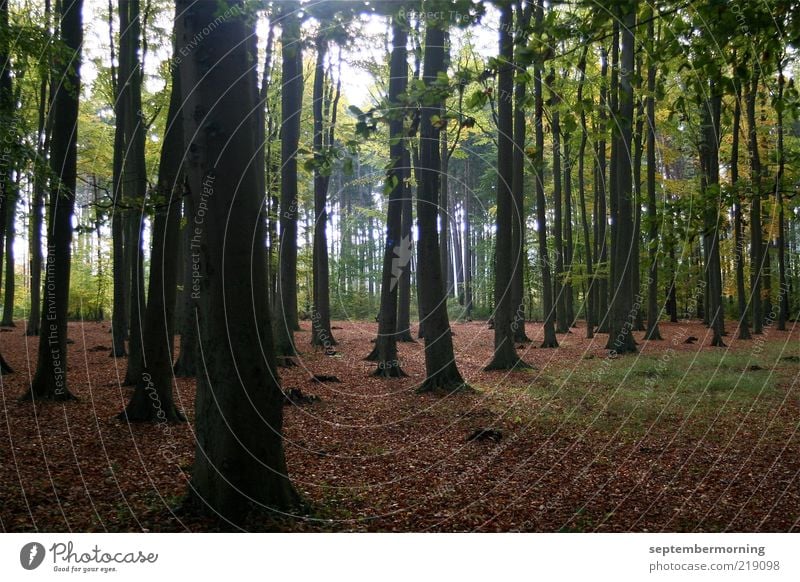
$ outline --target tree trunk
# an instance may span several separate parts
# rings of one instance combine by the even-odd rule
[[[143,77],[140,60],[141,38],[140,0],[121,0],[119,4],[121,32],[120,37],[120,55],[126,54],[129,67],[124,76],[121,66],[119,80],[127,85],[124,95],[123,106],[125,110],[123,117],[125,140],[125,155],[122,168],[122,198],[127,208],[125,222],[125,259],[129,276],[129,326],[128,363],[124,384],[135,385],[139,380],[143,371],[143,331],[142,320],[145,308],[143,233],[144,227],[144,204],[147,188],[147,180],[145,160],[145,131],[141,97]]]
[[[180,340],[179,354],[174,365],[173,373],[177,377],[196,377],[198,367],[198,329],[196,293],[193,287],[200,282],[198,264],[193,260],[199,250],[199,237],[196,241],[194,227],[197,218],[191,193],[184,197],[183,213],[184,221],[182,246],[183,268],[183,287],[180,298],[181,303]]]
[[[151,260],[148,300],[144,316],[143,334],[144,338],[143,369],[141,376],[137,381],[133,395],[125,410],[119,416],[120,420],[137,421],[185,421],[185,417],[176,407],[173,394],[173,370],[172,366],[176,293],[180,243],[181,196],[183,192],[183,183],[181,169],[183,154],[182,93],[178,65],[174,63],[172,74],[172,88],[160,160]],[[193,230],[199,225],[193,224],[186,227]],[[193,254],[189,249],[184,249],[186,253]],[[178,51],[175,43],[173,52]]]
[[[724,307],[722,301],[722,285],[719,246],[719,213],[721,193],[719,182],[719,160],[720,118],[722,95],[713,93],[714,86],[705,87],[705,91],[712,91],[703,100],[701,108],[702,125],[701,154],[701,189],[704,200],[704,222],[703,245],[705,253],[705,272],[708,282],[707,299],[709,324],[713,331],[712,346],[725,347],[722,337],[724,333]]]
[[[660,309],[658,299],[658,261],[659,247],[656,199],[656,165],[655,96],[657,71],[654,56],[649,56],[647,76],[647,94],[645,106],[646,112],[646,185],[647,193],[648,249],[649,268],[648,276],[647,323],[645,338],[649,340],[662,340],[659,327]],[[648,9],[647,14],[648,24],[647,35],[651,42],[655,43],[653,16],[653,9]]]
[[[612,184],[612,226],[612,276],[613,286],[609,325],[609,336],[606,348],[617,354],[636,352],[637,348],[632,333],[633,322],[629,320],[633,304],[632,289],[633,276],[631,254],[639,250],[634,238],[633,193],[630,154],[626,155],[631,149],[634,105],[632,81],[635,54],[634,35],[637,1],[622,8],[621,23],[621,53],[619,79],[618,113],[617,118],[619,130],[615,129],[616,155],[612,155],[612,164],[615,163],[616,174]]]
[[[56,58],[56,78],[65,79],[55,91],[54,106],[58,113],[55,117],[50,156],[52,180],[48,226],[48,249],[39,343],[37,369],[29,390],[21,399],[26,400],[50,400],[63,401],[75,399],[67,385],[67,325],[73,216],[77,175],[77,131],[80,85],[81,48],[83,40],[82,20],[83,0],[61,0],[61,40],[66,52]]]
[[[335,114],[339,93],[340,79],[337,83],[337,95],[330,111],[327,111],[330,127],[327,133],[323,128],[325,109],[324,96],[325,74],[325,60],[328,49],[328,40],[324,37],[325,32],[320,32],[316,43],[317,53],[313,91],[313,102],[314,132],[313,141],[314,153],[317,159],[314,170],[314,206],[315,220],[313,232],[313,303],[311,345],[322,346],[328,352],[337,343],[332,333],[330,319],[329,262],[328,253],[327,230],[328,215],[326,210],[328,189],[330,180],[330,168],[321,167],[326,157],[325,148],[333,145]],[[325,135],[331,136],[326,140]]]
[[[434,116],[443,117],[443,94],[437,83],[438,75],[444,72],[445,52],[445,23],[430,18],[426,25],[424,60],[424,81],[427,97],[421,106],[419,178],[417,209],[419,240],[417,247],[418,276],[417,280],[421,311],[420,317],[424,319],[426,378],[418,390],[424,392],[448,393],[468,388],[456,366],[443,282],[442,267],[440,261],[437,225],[437,209],[440,198],[439,177],[441,166],[439,147],[439,128],[434,122]]]
[[[784,89],[785,81],[783,70],[782,59],[778,61],[778,92],[776,112],[777,120],[777,148],[776,153],[778,161],[778,168],[775,183],[775,202],[778,209],[777,249],[779,274],[779,306],[777,330],[786,331],[786,324],[789,314],[789,289],[787,284],[786,273],[785,248],[786,244],[785,237],[785,222],[783,198],[782,191],[785,166],[784,145],[783,111],[784,107]]]
[[[7,208],[5,235],[6,246],[5,255],[5,283],[2,319],[0,326],[7,327],[16,327],[13,319],[14,311],[15,285],[15,267],[14,246],[16,231],[15,224],[17,203],[19,195],[19,189],[17,180],[11,180],[10,196],[7,196],[6,202]]]
[[[607,190],[606,131],[608,100],[608,90],[606,81],[608,74],[608,57],[606,49],[601,47],[601,77],[599,122],[601,137],[597,144],[595,190],[595,257],[597,257],[597,270],[606,270],[604,274],[597,276],[594,286],[595,298],[594,297],[596,323],[598,327],[597,332],[608,333],[608,282],[609,278],[608,269],[607,202]]]
[[[297,325],[297,219],[298,205],[297,164],[296,155],[299,144],[303,89],[302,49],[300,35],[299,2],[293,1],[281,4],[282,46],[282,77],[281,108],[282,112],[280,229],[279,259],[276,306],[277,310],[274,326],[276,352],[281,359],[281,363],[289,365],[292,361],[290,357],[296,355],[294,332]]]
[[[561,144],[560,114],[559,108],[560,99],[554,87],[556,76],[552,68],[546,84],[550,87],[550,105],[552,109],[551,118],[553,180],[554,188],[553,193],[554,209],[553,220],[554,224],[553,229],[556,265],[555,269],[554,286],[556,317],[556,333],[567,333],[569,329],[566,310],[566,301],[563,287],[564,267],[562,196]]]
[[[570,333],[569,328],[575,325],[573,286],[571,282],[572,274],[572,265],[574,250],[572,211],[572,162],[570,144],[570,136],[567,132],[564,136],[563,156],[564,160],[564,228],[563,232],[564,238],[564,277],[563,292],[565,296],[565,310],[568,327],[567,332]]]
[[[745,242],[743,232],[742,197],[739,191],[739,145],[741,122],[741,94],[740,85],[736,83],[733,121],[731,155],[731,184],[735,198],[734,211],[734,255],[738,312],[739,317],[738,338],[744,340],[751,339],[748,317],[748,312],[744,269],[745,251]]]
[[[519,213],[514,211],[512,187],[514,147],[513,134],[514,116],[512,98],[514,69],[513,64],[512,10],[511,3],[500,6],[499,53],[501,64],[498,73],[498,87],[497,116],[498,126],[497,143],[496,224],[494,311],[494,353],[491,361],[484,370],[510,370],[522,363],[515,350],[514,329],[518,324],[513,312],[512,291],[513,264],[520,259],[514,256],[512,236],[513,222],[518,219]]]
[[[383,377],[399,377],[406,376],[399,363],[396,339],[398,306],[398,284],[401,273],[409,268],[411,248],[411,240],[402,238],[402,204],[406,196],[406,185],[407,169],[403,164],[405,150],[404,133],[405,110],[400,101],[400,96],[406,92],[408,75],[406,25],[398,16],[392,19],[392,50],[390,60],[390,76],[388,97],[390,122],[389,133],[391,165],[387,173],[387,188],[389,192],[385,247],[384,249],[378,334],[375,346],[375,359],[378,365],[373,375]]]
[[[540,60],[534,65],[535,139],[536,149],[534,163],[536,186],[536,205],[537,227],[539,259],[542,279],[543,336],[541,348],[553,348],[558,347],[554,322],[555,317],[551,273],[547,244],[547,235],[546,204],[544,188],[544,161],[543,156],[544,146],[542,80],[543,64]],[[543,0],[537,0],[535,15],[537,30],[541,30],[544,17]]]
[[[262,202],[257,193],[258,179],[253,161],[257,150],[255,102],[256,73],[252,65],[255,54],[255,19],[242,10],[232,13],[222,26],[211,26],[217,16],[217,3],[179,0],[179,43],[201,38],[200,45],[181,64],[181,86],[194,88],[186,97],[184,108],[184,139],[190,155],[186,168],[199,219],[202,215],[199,256],[200,280],[199,301],[200,343],[204,360],[204,373],[198,376],[196,403],[196,453],[189,496],[201,510],[239,528],[252,511],[281,510],[296,506],[300,499],[288,479],[282,441],[282,395],[277,378],[267,302],[263,295],[252,296],[266,285],[264,263],[253,259],[263,238],[263,221],[253,219],[259,216]],[[243,9],[241,1],[232,5]]]
[[[524,75],[519,74],[514,85],[513,154],[513,162],[511,190],[512,194],[512,215],[511,219],[512,233],[511,251],[512,261],[511,289],[513,318],[514,343],[530,343],[525,328],[524,281],[524,273],[528,262],[525,247],[526,219],[524,193],[526,130],[526,117],[527,83]],[[522,3],[518,0],[516,4],[516,19],[517,41],[524,39],[530,22],[533,4],[529,2]],[[521,73],[525,70],[520,54],[515,54],[515,69]]]
[[[586,313],[586,336],[588,340],[594,337],[594,328],[596,321],[594,299],[596,292],[596,283],[594,277],[593,252],[586,204],[584,171],[586,146],[588,138],[588,133],[585,108],[581,106],[581,138],[578,157],[578,183],[581,220],[586,258],[587,293],[584,301]],[[586,58],[588,50],[588,42],[582,52],[578,66],[580,73],[580,78],[577,93],[577,103],[583,103],[583,90],[585,82]]]
[[[763,328],[763,317],[761,291],[764,260],[761,215],[761,168],[757,132],[755,108],[759,81],[759,70],[754,66],[746,95],[746,111],[748,123],[748,141],[751,171],[752,195],[750,213],[750,236],[751,240],[750,257],[751,266],[750,271],[751,286],[750,301],[752,305],[753,323],[753,333],[761,335]]]

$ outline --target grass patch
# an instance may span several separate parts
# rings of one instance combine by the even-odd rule
[[[516,398],[522,394],[527,402],[533,401],[534,405],[523,409],[526,420],[552,430],[558,426],[571,430],[590,427],[604,432],[620,432],[632,436],[640,436],[656,423],[700,435],[726,415],[750,410],[769,411],[782,402],[792,381],[800,371],[800,363],[784,359],[787,354],[797,353],[799,345],[794,346],[764,345],[762,349],[701,351],[693,353],[669,351],[654,354],[577,361],[569,365],[551,365],[535,373],[528,384],[496,389],[497,407],[507,405],[506,395]]]

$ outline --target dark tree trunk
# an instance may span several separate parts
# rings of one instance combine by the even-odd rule
[[[513,264],[519,260],[512,248],[512,223],[518,219],[519,213],[514,211],[514,203],[512,190],[513,172],[513,153],[514,149],[513,132],[514,113],[512,99],[514,69],[513,64],[512,9],[509,3],[501,6],[499,37],[499,53],[502,64],[499,69],[497,86],[499,96],[497,104],[498,134],[497,139],[496,232],[494,302],[494,353],[491,362],[486,366],[485,370],[509,370],[521,364],[515,349],[513,328],[518,324],[513,312],[512,291]]]
[[[37,369],[29,390],[21,399],[26,400],[52,400],[63,401],[75,399],[67,385],[67,325],[73,216],[77,175],[77,131],[80,85],[81,46],[83,41],[82,18],[83,0],[62,0],[60,26],[65,52],[56,58],[56,77],[64,80],[55,91],[54,108],[58,112],[54,121],[50,161],[53,176],[50,197],[48,228],[48,249],[38,355]]]
[[[337,94],[333,103],[326,104],[330,110],[326,112],[324,93],[325,79],[325,60],[328,49],[328,41],[321,31],[316,44],[317,54],[313,91],[313,102],[314,132],[313,141],[314,153],[318,161],[314,170],[314,206],[315,220],[313,234],[313,303],[311,344],[329,350],[337,343],[332,333],[330,319],[329,261],[328,253],[327,232],[328,215],[326,210],[328,189],[330,180],[330,170],[320,166],[325,158],[325,148],[333,145],[335,117],[340,87],[340,79],[337,83]],[[328,116],[329,130],[325,131],[323,127],[325,112]]]
[[[659,327],[660,310],[658,298],[658,261],[659,247],[656,196],[656,160],[655,101],[656,79],[657,71],[653,56],[649,56],[649,61],[647,74],[646,121],[646,161],[647,165],[646,176],[648,235],[648,256],[649,264],[648,277],[647,326],[645,338],[649,340],[662,340]],[[655,44],[654,26],[652,18],[652,9],[648,9],[647,15],[648,21],[647,35],[651,42]]]
[[[724,307],[722,301],[722,285],[719,246],[719,213],[721,192],[719,186],[719,150],[721,105],[722,95],[713,93],[715,87],[711,86],[704,89],[712,92],[703,102],[701,107],[702,133],[700,148],[701,168],[701,188],[704,201],[704,222],[703,245],[705,256],[705,273],[708,283],[707,294],[709,324],[713,331],[712,346],[725,347],[722,337],[724,333]]]
[[[464,197],[464,232],[463,236],[464,242],[463,247],[464,259],[463,257],[464,273],[464,312],[466,321],[472,321],[473,299],[472,279],[473,277],[473,260],[471,222],[470,218],[472,193],[471,188],[466,187]]]
[[[748,141],[751,171],[752,195],[750,213],[750,236],[751,240],[750,255],[750,274],[751,284],[750,301],[752,305],[753,323],[753,333],[761,335],[763,328],[763,318],[761,293],[764,258],[761,216],[761,170],[756,121],[756,103],[759,80],[759,72],[754,65],[746,96],[746,110],[748,125]]]
[[[550,87],[550,104],[552,108],[551,119],[553,180],[554,187],[553,194],[554,223],[553,230],[556,264],[555,268],[554,287],[556,316],[556,333],[568,333],[570,324],[567,320],[565,292],[563,287],[564,266],[562,195],[561,144],[560,113],[559,109],[560,98],[554,88],[556,76],[552,68],[546,84]]]
[[[303,89],[302,48],[300,40],[299,2],[292,1],[281,4],[282,46],[282,77],[281,108],[282,112],[280,229],[280,239],[276,307],[277,311],[274,325],[276,352],[285,364],[291,362],[290,357],[297,354],[293,335],[297,325],[297,226],[298,207],[297,162],[296,156],[299,144]]]
[[[543,334],[542,348],[558,348],[554,322],[555,317],[550,262],[548,253],[547,236],[546,203],[544,187],[544,142],[542,82],[543,62],[535,62],[534,79],[535,121],[535,140],[536,150],[534,162],[534,166],[536,185],[536,209],[539,261],[541,270],[542,282]],[[543,0],[537,0],[535,15],[537,29],[541,30],[544,17]]]
[[[573,286],[571,282],[572,274],[572,264],[574,252],[572,205],[572,163],[569,134],[564,134],[564,141],[564,235],[564,279],[563,292],[565,296],[565,310],[569,333],[569,328],[575,325]]]
[[[747,297],[746,292],[744,266],[745,254],[745,243],[743,230],[742,197],[739,191],[739,146],[741,122],[741,94],[740,85],[736,84],[733,120],[731,155],[731,185],[735,196],[734,213],[734,257],[739,321],[738,332],[738,339],[746,340],[751,338],[748,316]]]
[[[173,369],[172,365],[176,295],[180,242],[181,197],[183,190],[181,168],[183,153],[182,94],[178,65],[173,65],[172,78],[172,88],[160,160],[151,259],[148,300],[144,316],[143,334],[144,338],[143,371],[138,380],[132,397],[126,408],[119,416],[121,420],[136,421],[184,421],[185,417],[176,407],[173,394]],[[197,225],[186,225],[193,230]],[[178,49],[175,43],[174,52]]]
[[[621,17],[621,54],[619,75],[618,120],[619,130],[615,129],[616,155],[612,155],[612,163],[616,163],[616,176],[612,183],[612,215],[614,219],[612,231],[612,276],[613,286],[609,325],[609,337],[606,347],[617,355],[637,351],[632,332],[633,322],[629,320],[633,304],[632,289],[633,278],[631,254],[639,251],[634,236],[633,195],[630,150],[632,143],[632,130],[634,107],[632,79],[635,62],[634,32],[636,17],[636,1],[624,7]]]
[[[784,79],[782,59],[778,60],[778,94],[776,111],[777,121],[777,146],[776,153],[778,161],[778,168],[775,183],[775,200],[778,210],[777,249],[779,285],[779,292],[778,296],[779,306],[777,326],[778,330],[785,331],[789,310],[789,290],[786,277],[785,242],[785,220],[782,190],[785,167],[783,117],[785,77]]]
[[[599,122],[601,137],[597,144],[595,190],[595,257],[597,257],[597,270],[606,269],[606,274],[597,276],[593,289],[595,293],[594,302],[597,331],[601,333],[608,333],[608,252],[607,219],[607,194],[606,179],[607,173],[606,150],[606,138],[607,132],[605,128],[607,122],[608,92],[606,81],[608,74],[608,55],[605,49],[601,47],[601,77]]]
[[[10,193],[5,202],[8,207],[6,218],[5,239],[6,243],[5,256],[5,287],[4,292],[2,321],[0,321],[0,326],[7,327],[16,327],[13,318],[14,310],[15,288],[15,269],[14,244],[16,232],[15,223],[17,202],[19,195],[18,183],[12,180],[10,186]]]
[[[257,193],[258,179],[253,161],[257,150],[255,102],[256,73],[251,63],[255,57],[255,22],[241,9],[207,34],[202,33],[217,17],[217,3],[179,0],[179,44],[200,38],[200,45],[181,64],[181,86],[194,88],[186,97],[184,108],[184,139],[190,154],[186,167],[196,208],[207,207],[201,226],[199,263],[201,273],[199,297],[200,344],[204,358],[204,373],[198,376],[196,403],[196,452],[190,489],[191,500],[203,511],[239,528],[251,512],[295,507],[300,499],[288,479],[282,441],[282,395],[277,378],[267,301],[263,295],[252,295],[266,286],[264,262],[251,260],[263,240],[263,221],[253,219],[259,216],[262,202]]]
[[[439,176],[441,165],[439,146],[439,127],[433,123],[435,116],[442,117],[444,96],[437,84],[438,75],[444,72],[445,54],[445,34],[443,22],[432,19],[427,22],[425,37],[424,66],[424,80],[427,97],[421,106],[419,172],[417,209],[419,240],[417,247],[418,284],[421,312],[421,326],[424,320],[426,379],[418,390],[447,393],[467,388],[455,362],[440,260],[437,226],[438,204],[440,199]]]
[[[143,371],[143,329],[142,322],[145,306],[143,235],[144,225],[144,203],[147,187],[147,180],[145,160],[145,130],[141,97],[143,78],[140,59],[141,37],[140,0],[123,0],[119,2],[121,33],[120,38],[120,55],[126,54],[129,67],[124,75],[121,66],[119,81],[127,85],[123,95],[123,123],[125,139],[125,154],[122,164],[122,198],[127,208],[124,222],[125,234],[125,258],[129,281],[128,324],[129,328],[128,363],[124,385],[135,385],[139,380]]]
[[[403,342],[415,342],[410,330],[410,313],[412,284],[411,283],[411,262],[403,269],[399,279],[398,292],[397,340]],[[413,218],[413,207],[411,194],[406,187],[406,192],[402,200],[401,215],[401,240],[406,240],[413,246],[412,238]],[[407,174],[411,165],[410,153],[407,148],[403,148],[401,165]]]
[[[525,250],[526,215],[525,210],[524,190],[526,133],[526,117],[527,83],[523,75],[519,75],[514,85],[513,140],[513,162],[511,190],[512,194],[512,210],[511,223],[512,231],[511,250],[512,262],[511,289],[513,317],[512,329],[515,343],[526,343],[530,342],[525,329],[524,274],[527,263],[527,256]],[[522,2],[518,0],[516,4],[516,19],[517,41],[523,40],[528,33],[533,2]],[[526,69],[521,63],[520,54],[515,56],[515,69],[521,73]]]
[[[387,188],[389,192],[386,233],[384,249],[378,334],[375,346],[375,359],[378,365],[373,375],[383,377],[405,377],[399,361],[396,340],[398,305],[398,284],[401,273],[409,268],[411,248],[409,239],[402,239],[402,205],[406,195],[406,184],[407,168],[403,166],[405,156],[404,127],[405,112],[399,97],[406,92],[408,75],[406,23],[395,17],[392,22],[392,51],[390,59],[389,104],[389,133],[391,166],[387,173]]]
[[[582,230],[586,255],[587,293],[584,301],[586,313],[586,336],[589,340],[594,337],[594,328],[596,321],[594,300],[596,285],[594,274],[593,251],[586,205],[584,168],[585,162],[585,153],[588,137],[588,133],[585,109],[582,106],[580,115],[581,127],[581,138],[578,156],[578,183]],[[580,73],[580,78],[577,93],[577,103],[583,103],[583,90],[585,82],[586,58],[588,50],[588,42],[582,52],[578,66]]]
[[[175,363],[173,371],[176,377],[196,377],[198,368],[198,330],[196,292],[193,287],[200,281],[197,265],[193,259],[199,251],[199,237],[195,240],[196,235],[194,229],[197,218],[191,193],[184,197],[183,203],[184,228],[182,246],[183,268],[183,288],[180,295],[181,309],[179,354]]]

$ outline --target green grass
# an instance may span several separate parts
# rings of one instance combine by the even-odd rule
[[[690,352],[666,351],[651,355],[634,355],[611,359],[597,358],[553,365],[531,372],[531,380],[526,384],[492,390],[497,397],[496,410],[509,406],[505,396],[525,396],[524,403],[535,402],[533,407],[515,407],[512,417],[518,415],[521,409],[526,421],[544,425],[548,430],[559,426],[569,429],[591,428],[605,432],[620,432],[632,436],[639,436],[655,424],[681,425],[688,433],[703,432],[721,415],[773,410],[784,400],[787,391],[800,372],[800,363],[780,359],[800,352],[797,341],[784,349],[782,344],[762,344],[760,351],[754,351],[755,343],[746,349]]]

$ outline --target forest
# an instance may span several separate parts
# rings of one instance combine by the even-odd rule
[[[800,530],[800,65],[800,12],[794,0],[181,0],[0,0],[0,395],[0,530],[7,532],[347,531],[784,532]]]

